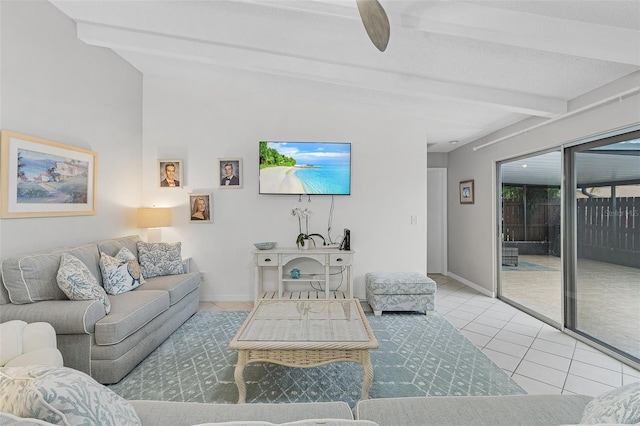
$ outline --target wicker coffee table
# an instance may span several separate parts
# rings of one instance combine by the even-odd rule
[[[362,399],[368,399],[368,391],[373,381],[373,369],[368,350],[378,348],[378,343],[357,299],[327,300],[259,300],[251,313],[229,345],[230,349],[238,349],[238,359],[234,375],[239,394],[238,403],[244,403],[246,399],[246,386],[243,375],[245,365],[255,362],[268,362],[293,367],[313,367],[335,362],[356,362],[363,366],[364,374],[361,395]]]

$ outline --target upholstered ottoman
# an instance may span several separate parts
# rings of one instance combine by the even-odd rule
[[[365,274],[366,286],[366,299],[377,317],[381,315],[382,311],[414,311],[423,312],[429,315],[435,311],[435,303],[436,283],[424,274],[409,272],[370,272]]]

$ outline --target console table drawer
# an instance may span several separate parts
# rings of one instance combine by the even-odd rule
[[[257,257],[257,262],[258,266],[278,266],[278,256],[273,254],[258,254]]]
[[[337,266],[350,265],[351,263],[351,256],[348,254],[340,253],[336,253],[334,254],[330,254],[330,258],[329,262],[330,266]]]

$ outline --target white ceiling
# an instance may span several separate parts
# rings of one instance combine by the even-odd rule
[[[391,36],[386,52],[379,52],[369,40],[359,17],[355,0],[207,0],[85,1],[49,0],[78,24],[78,37],[88,44],[110,48],[143,73],[181,75],[197,78],[232,73],[245,76],[255,85],[288,84],[344,101],[400,110],[424,119],[430,152],[446,152],[530,117],[555,118],[570,112],[568,101],[640,69],[640,0],[570,0],[434,1],[379,0],[390,18]]]

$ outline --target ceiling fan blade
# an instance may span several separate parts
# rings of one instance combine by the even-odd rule
[[[383,8],[377,0],[357,0],[358,10],[367,33],[374,45],[382,52],[384,52],[388,43],[390,35],[390,27],[387,15]]]

